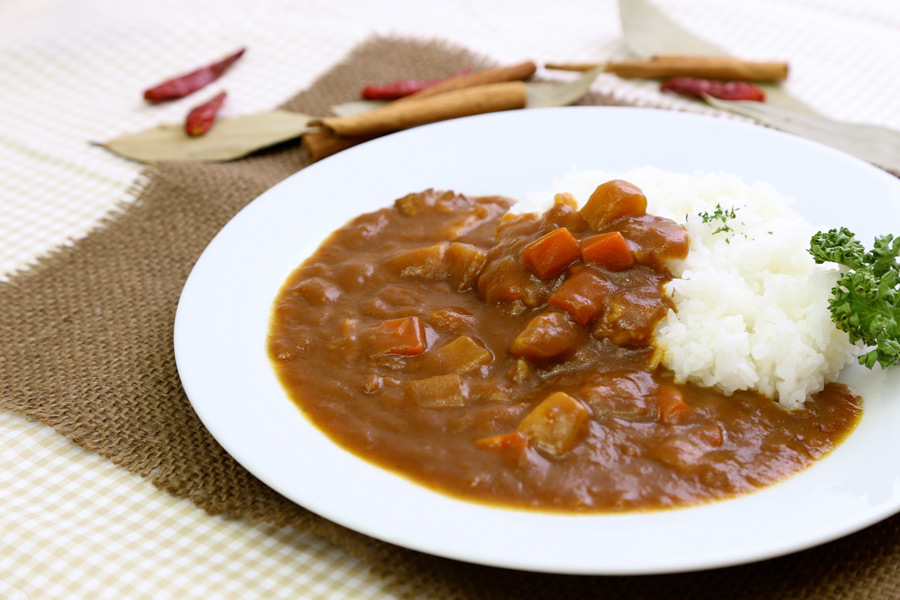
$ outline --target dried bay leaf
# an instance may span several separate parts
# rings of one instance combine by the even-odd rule
[[[577,79],[563,84],[556,83],[534,82],[526,83],[527,97],[527,108],[533,108],[565,106],[574,103],[588,93],[593,82],[600,73],[604,72],[605,66],[598,66],[587,71]]]
[[[696,36],[674,22],[648,0],[619,0],[619,13],[626,44],[630,51],[641,58],[649,59],[659,54],[680,55],[721,56],[728,55],[724,50]]]
[[[337,117],[346,117],[358,115],[381,107],[388,103],[388,101],[380,100],[357,100],[337,104],[331,107],[332,113]]]
[[[841,122],[824,117],[757,102],[743,101],[724,101],[706,95],[705,100],[712,106],[757,120],[771,127],[827,145],[892,171],[900,171],[900,132],[881,126]]]
[[[662,55],[728,56],[727,51],[698,37],[668,17],[648,0],[619,0],[619,11],[625,42],[630,51],[639,57],[646,58]],[[768,104],[778,105],[793,110],[812,114],[816,112],[803,102],[791,95],[778,84],[764,83],[759,85],[765,92]]]
[[[107,150],[125,158],[145,163],[173,161],[200,162],[218,162],[238,159],[258,150],[301,136],[318,129],[308,124],[314,118],[305,114],[281,110],[270,111],[220,120],[206,135],[194,138],[187,136],[181,124],[164,125],[138,133],[119,137],[99,144]]]

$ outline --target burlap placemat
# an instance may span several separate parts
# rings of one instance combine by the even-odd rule
[[[19,412],[46,423],[79,444],[152,481],[158,488],[191,500],[210,513],[289,526],[319,534],[369,561],[375,571],[396,583],[398,590],[431,598],[659,598],[900,598],[900,517],[893,518],[847,538],[791,556],[745,566],[696,573],[646,577],[579,577],[528,573],[471,565],[412,552],[370,539],[322,519],[276,494],[233,460],[208,433],[194,413],[179,383],[172,346],[173,321],[179,294],[190,269],[211,238],[242,207],[266,189],[309,164],[298,144],[288,144],[241,161],[224,164],[165,164],[146,169],[136,187],[134,201],[124,205],[84,239],[56,251],[0,287],[0,408]],[[375,38],[360,46],[345,60],[285,106],[308,114],[324,114],[330,105],[354,98],[364,83],[407,77],[434,77],[469,65],[488,66],[486,59],[441,43]],[[612,104],[613,100],[592,94],[583,103]]]

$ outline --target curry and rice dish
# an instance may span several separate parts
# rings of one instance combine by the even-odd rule
[[[472,197],[430,189],[398,199],[392,207],[360,216],[335,232],[285,281],[273,308],[267,350],[283,387],[308,418],[337,444],[370,461],[438,491],[464,499],[503,506],[566,512],[613,512],[685,506],[748,492],[784,479],[829,452],[855,427],[861,411],[861,399],[847,386],[828,382],[853,350],[839,334],[814,334],[824,366],[802,357],[793,367],[766,352],[750,335],[765,329],[766,308],[743,336],[734,334],[734,324],[713,326],[709,336],[733,335],[726,341],[703,343],[686,335],[698,313],[697,298],[679,284],[691,281],[689,253],[705,258],[699,227],[711,219],[685,224],[647,212],[647,195],[628,181],[614,179],[595,186],[585,202],[560,192],[545,212],[511,212],[512,201],[501,197]],[[703,352],[719,343],[739,352],[742,342],[760,366],[752,376],[741,362],[735,374],[726,372]],[[808,309],[793,322],[815,318]],[[784,384],[802,378],[805,388]],[[724,307],[716,316],[729,317]]]

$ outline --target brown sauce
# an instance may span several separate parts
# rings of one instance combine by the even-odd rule
[[[273,309],[267,350],[283,387],[307,416],[335,442],[366,459],[444,493],[479,502],[545,510],[609,512],[683,506],[748,492],[794,474],[831,450],[854,428],[861,411],[861,399],[847,387],[831,383],[800,411],[786,412],[771,400],[750,392],[727,397],[714,390],[675,384],[659,362],[650,341],[656,322],[671,307],[661,288],[668,277],[663,263],[687,252],[687,237],[678,225],[633,207],[596,217],[562,196],[548,213],[501,219],[510,203],[501,197],[474,198],[430,190],[399,199],[393,207],[360,216],[337,231],[285,282]],[[560,272],[523,260],[528,245],[563,227],[583,250],[585,238],[617,231],[625,238],[633,265],[586,263],[587,251],[568,261]]]

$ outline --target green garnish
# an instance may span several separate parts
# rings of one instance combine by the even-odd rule
[[[873,350],[859,357],[859,363],[871,369],[877,361],[884,369],[900,362],[900,264],[897,259],[900,254],[900,239],[890,235],[875,237],[873,251],[867,253],[864,247],[847,228],[841,228],[817,233],[811,239],[809,252],[817,263],[832,262],[845,266],[849,269],[841,275],[832,291],[829,307],[834,321],[838,328],[848,333],[851,342],[861,341]]]
[[[701,218],[703,223],[709,223],[717,221],[721,221],[722,225],[717,228],[712,234],[723,232],[727,233],[733,230],[727,223],[727,219],[734,219],[736,216],[736,210],[733,206],[730,210],[724,210],[718,202],[713,213],[706,212],[698,213]]]

